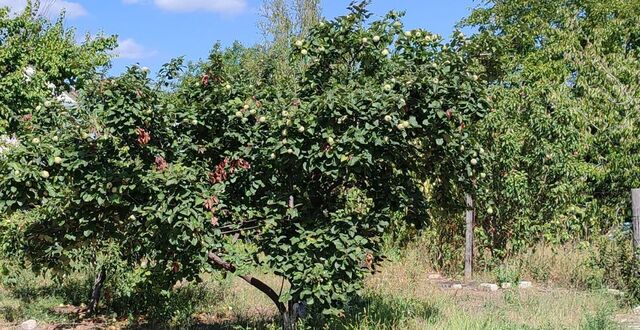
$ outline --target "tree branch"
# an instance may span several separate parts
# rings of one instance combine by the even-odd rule
[[[241,278],[268,296],[274,303],[277,307],[281,315],[283,315],[287,312],[287,308],[283,303],[279,301],[279,295],[270,287],[265,283],[258,279],[250,275],[237,275]],[[221,268],[232,273],[236,273],[236,267],[220,258],[217,254],[212,251],[208,253],[208,257],[209,261],[220,268]]]

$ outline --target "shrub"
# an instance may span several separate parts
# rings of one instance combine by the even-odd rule
[[[595,288],[605,287],[618,289],[625,293],[624,298],[627,302],[634,304],[640,302],[640,279],[637,277],[640,272],[640,264],[633,249],[631,238],[628,231],[614,231],[612,234],[600,237],[595,243],[595,247],[591,256],[587,263],[588,267],[591,271],[591,275],[588,279],[591,286]]]

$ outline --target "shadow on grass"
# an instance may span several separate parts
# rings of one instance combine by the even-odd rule
[[[23,320],[27,318],[37,318],[48,321],[65,321],[70,319],[68,315],[61,315],[51,309],[63,303],[79,304],[86,301],[88,290],[91,286],[89,278],[81,277],[66,278],[61,284],[43,276],[39,276],[30,271],[16,267],[11,269],[10,275],[5,274],[1,279],[0,294],[0,319],[12,322]]]
[[[429,323],[434,322],[440,315],[439,309],[435,306],[426,302],[411,298],[396,297],[377,294],[369,294],[364,297],[354,300],[346,309],[345,318],[338,318],[334,319],[329,322],[330,328],[343,329],[394,329],[403,328],[405,323],[415,321]]]
[[[310,316],[302,320],[299,329],[401,329],[411,322],[418,322],[422,324],[433,323],[440,315],[439,309],[433,305],[414,299],[386,296],[375,294],[370,294],[364,297],[355,299],[345,306],[345,315],[341,317]],[[277,319],[270,319],[258,320],[246,318],[233,319],[208,324],[204,323],[193,325],[190,329],[205,330],[250,329],[260,330],[265,329],[279,329],[279,323]]]
[[[130,324],[129,329],[158,329],[185,328],[209,330],[226,329],[279,329],[279,320],[268,316],[240,315],[233,318],[224,318],[211,315],[196,320],[191,317],[200,305],[214,305],[222,302],[225,298],[215,289],[225,289],[200,286],[178,291],[169,298],[148,297],[137,301],[124,299],[128,306],[117,306],[118,302],[111,301],[113,305],[102,310],[111,316],[115,311],[122,316],[129,315],[129,323],[139,311],[140,304],[154,306],[144,318],[155,320],[154,324],[138,324],[134,321]],[[77,315],[56,313],[54,309],[62,304],[78,305],[86,301],[93,277],[88,274],[66,278],[61,284],[26,270],[16,270],[12,279],[4,278],[0,293],[0,318],[12,322],[18,322],[30,318],[55,324],[61,322],[78,321]],[[300,329],[401,329],[414,322],[421,324],[433,323],[440,315],[439,309],[434,305],[415,299],[369,293],[362,297],[351,300],[344,306],[345,312],[343,317],[327,317],[309,307],[309,316],[301,321]],[[176,316],[180,325],[176,327]],[[167,324],[174,324],[173,328]]]
[[[26,283],[14,286],[9,286],[8,290],[13,298],[17,299],[25,303],[31,303],[35,301],[40,300],[46,297],[56,297],[70,304],[79,304],[87,302],[91,286],[91,279],[74,278],[65,280],[63,283],[50,283],[44,284],[30,283],[26,284]]]

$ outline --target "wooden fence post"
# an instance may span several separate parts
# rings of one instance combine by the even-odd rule
[[[640,255],[638,255],[638,250],[640,247],[640,189],[631,189],[632,205],[632,214],[633,236],[633,243],[634,251],[636,251],[636,255],[640,258]]]
[[[465,243],[465,254],[464,258],[465,260],[464,275],[467,280],[471,279],[473,272],[473,261],[474,239],[474,229],[475,215],[474,202],[472,197],[469,193],[465,195],[466,205],[466,215],[465,220],[466,220]]]

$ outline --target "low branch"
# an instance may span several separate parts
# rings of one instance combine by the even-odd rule
[[[258,279],[250,275],[237,275],[241,278],[265,294],[273,301],[281,315],[283,315],[287,312],[287,308],[283,303],[279,301],[279,295],[270,287],[265,283]],[[208,257],[209,261],[220,268],[221,268],[232,273],[236,273],[236,267],[220,258],[217,254],[213,252],[209,252]]]

